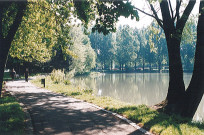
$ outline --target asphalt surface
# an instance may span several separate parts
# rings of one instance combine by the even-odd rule
[[[21,102],[26,106],[30,114],[34,131],[33,132],[34,135],[94,135],[145,135],[141,131],[135,128],[126,122],[110,114],[103,111],[102,110],[84,102],[83,101],[57,94],[41,88],[36,87],[29,82],[21,80],[19,81],[7,82],[6,86],[8,91],[12,92],[18,99]]]

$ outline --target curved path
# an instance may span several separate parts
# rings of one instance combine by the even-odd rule
[[[105,134],[112,135],[143,135],[144,133],[135,128],[124,121],[91,105],[76,99],[57,94],[44,89],[35,87],[35,86],[28,82],[20,81],[7,82],[6,86],[8,91],[12,92],[28,109],[31,117],[34,130],[34,134],[39,135],[39,134],[48,135],[78,135],[76,134],[85,135],[107,135]]]

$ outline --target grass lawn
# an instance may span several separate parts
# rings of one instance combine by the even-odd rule
[[[204,135],[204,123],[198,123],[192,122],[188,119],[182,118],[178,116],[171,116],[161,113],[158,112],[144,105],[140,105],[138,106],[131,104],[122,102],[109,97],[101,97],[94,95],[92,90],[86,90],[82,88],[73,86],[74,85],[68,84],[70,85],[65,85],[65,83],[57,83],[59,84],[54,83],[51,79],[52,78],[48,76],[45,80],[46,80],[46,89],[48,89],[54,92],[63,94],[64,95],[69,96],[89,102],[97,105],[108,110],[118,113],[135,122],[140,126],[146,129],[155,134],[168,135]],[[41,81],[41,77],[37,77],[36,79],[31,81],[33,83],[37,86],[42,87]]]
[[[3,135],[20,135],[24,134],[25,125],[24,120],[24,113],[18,102],[16,101],[14,97],[10,97],[12,96],[4,90],[2,91],[3,95],[0,99],[0,134]]]

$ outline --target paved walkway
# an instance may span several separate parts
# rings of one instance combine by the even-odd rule
[[[105,134],[112,135],[143,135],[143,133],[122,120],[93,106],[79,100],[54,93],[44,89],[38,88],[28,82],[20,81],[15,81],[13,82],[7,82],[7,90],[13,93],[28,109],[31,117],[35,135],[41,134],[46,135],[78,135],[76,134],[85,135],[107,135]]]

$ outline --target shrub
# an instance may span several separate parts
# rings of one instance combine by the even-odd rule
[[[51,79],[53,82],[57,84],[63,82],[65,78],[65,75],[64,70],[58,70],[54,69],[51,73]]]

